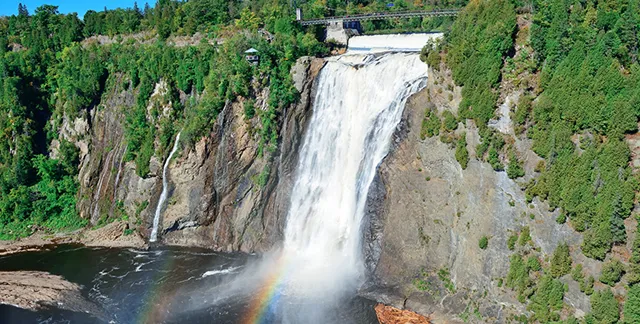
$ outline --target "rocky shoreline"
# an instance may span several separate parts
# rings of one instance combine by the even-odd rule
[[[21,308],[34,311],[49,307],[54,307],[79,312],[87,312],[99,317],[102,315],[100,309],[96,305],[82,297],[80,292],[81,286],[77,284],[69,282],[60,276],[40,271],[10,271],[8,272],[0,272],[0,304],[12,305]]]
[[[23,252],[47,250],[56,245],[63,244],[80,244],[85,246],[115,248],[122,248],[126,247],[142,249],[148,249],[148,244],[140,234],[136,232],[129,234],[125,234],[126,224],[120,221],[111,223],[99,228],[89,229],[89,228],[67,233],[56,234],[40,233],[38,232],[28,237],[12,241],[0,241],[0,256]]]

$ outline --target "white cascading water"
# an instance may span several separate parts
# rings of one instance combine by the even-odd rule
[[[313,114],[309,122],[300,151],[285,229],[283,246],[263,256],[259,262],[246,264],[241,272],[231,280],[210,290],[205,287],[202,293],[193,298],[189,309],[198,309],[211,304],[223,304],[249,295],[249,305],[244,323],[351,323],[338,311],[344,302],[354,297],[356,289],[364,282],[364,266],[361,244],[361,222],[364,216],[368,192],[378,166],[387,154],[392,137],[401,119],[407,99],[426,86],[428,66],[420,61],[417,53],[387,53],[375,54],[348,54],[328,59],[315,81],[316,91],[313,103]]]
[[[317,91],[313,105],[313,112],[301,151],[287,220],[283,253],[292,266],[285,279],[285,289],[298,295],[312,295],[317,297],[338,296],[341,291],[356,288],[363,276],[364,268],[361,253],[361,238],[360,231],[367,195],[377,168],[387,153],[392,136],[401,118],[408,97],[425,87],[427,76],[427,65],[420,61],[417,53],[388,53],[380,55],[346,55],[330,60],[321,71],[317,81]]]
[[[167,173],[168,167],[173,155],[177,150],[180,137],[180,131],[176,137],[173,147],[163,166],[162,181],[162,186],[163,184],[161,195],[158,202],[155,213],[153,221],[153,226],[152,231],[150,237],[150,242],[156,242],[160,217],[163,206],[168,194],[168,182]]]

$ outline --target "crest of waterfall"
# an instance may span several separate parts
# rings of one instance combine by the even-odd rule
[[[335,297],[342,291],[357,287],[363,277],[364,267],[361,254],[361,236],[360,231],[367,195],[378,166],[386,155],[394,132],[401,118],[406,101],[411,95],[426,87],[427,65],[421,62],[417,53],[387,53],[380,55],[346,55],[331,59],[321,71],[317,81],[317,90],[313,104],[313,114],[302,146],[286,224],[283,252],[293,270],[287,273],[285,280],[285,289],[297,294]]]
[[[180,131],[176,137],[173,147],[163,166],[162,181],[162,191],[156,209],[153,221],[153,226],[152,231],[150,237],[150,242],[156,242],[161,211],[165,201],[168,195],[168,182],[167,173],[168,167],[173,155],[177,150],[180,137]]]

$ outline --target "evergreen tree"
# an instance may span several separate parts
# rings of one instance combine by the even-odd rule
[[[557,278],[569,273],[571,269],[572,260],[569,252],[569,248],[566,243],[562,243],[556,248],[553,254],[551,262],[550,274],[555,278]]]
[[[607,324],[613,324],[618,322],[619,318],[619,306],[618,302],[613,294],[609,288],[604,290],[595,292],[591,297],[591,304],[592,310],[591,315],[598,323]]]
[[[634,239],[631,253],[632,253],[631,257],[629,261],[629,273],[627,277],[627,282],[631,285],[635,284],[640,283],[640,235],[636,234]],[[635,232],[638,233],[638,231]]]
[[[640,285],[633,285],[627,292],[627,297],[624,306],[623,315],[624,313],[624,322],[629,324],[636,323],[640,323]]]
[[[613,259],[603,265],[603,266],[599,280],[601,282],[609,285],[610,286],[614,286],[621,278],[625,271],[624,266],[618,259]]]
[[[615,201],[614,199],[613,209],[610,221],[613,240],[614,243],[626,243],[626,229],[624,223],[624,216],[622,212],[622,203],[619,196]]]

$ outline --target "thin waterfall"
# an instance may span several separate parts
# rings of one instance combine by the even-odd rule
[[[100,207],[99,204],[100,200],[100,196],[105,177],[109,175],[112,167],[110,163],[113,156],[113,150],[107,153],[105,162],[102,168],[100,173],[98,182],[97,189],[94,194],[94,199],[95,203],[91,219],[92,223],[98,222],[100,218],[99,211]]]
[[[159,200],[156,209],[153,222],[153,228],[150,237],[150,242],[156,242],[161,211],[168,194],[168,180],[167,173],[168,167],[173,155],[177,150],[180,137],[180,131],[176,137],[172,150],[166,160],[163,167],[162,180],[162,192]]]
[[[114,192],[113,197],[114,195],[114,201],[118,200],[117,199],[117,192],[120,179],[124,164],[124,159],[126,155],[128,146],[128,145],[129,144],[125,145],[124,149],[121,154],[121,158],[119,163],[118,166],[118,170],[115,181],[114,188]]]

